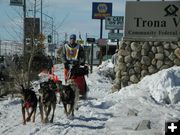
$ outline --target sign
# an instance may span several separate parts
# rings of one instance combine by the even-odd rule
[[[54,44],[48,44],[48,52],[52,52],[51,53],[55,52],[56,45]]]
[[[10,0],[10,5],[15,6],[23,6],[23,0]]]
[[[123,33],[108,33],[108,39],[122,39],[123,35]]]
[[[157,40],[164,41],[166,40],[171,41],[180,39],[180,1],[132,1],[128,1],[126,2],[125,23],[125,28],[124,39],[133,40],[143,40],[148,41],[150,40],[155,41]]]
[[[87,38],[87,42],[90,43],[95,43],[95,38]]]
[[[109,30],[114,29],[116,29],[123,30],[123,26],[124,18],[123,16],[109,16],[111,17],[106,17],[105,20],[105,29]]]
[[[36,37],[38,37],[38,36],[40,33],[40,19],[38,18],[33,19],[35,18],[25,18],[25,22],[24,20],[25,24],[25,31],[24,29],[25,37],[28,38],[32,38],[33,35]],[[35,22],[35,27],[34,24],[34,20]],[[33,34],[33,29],[34,29],[34,33]]]
[[[106,45],[107,45],[107,39],[98,39],[98,45],[103,45],[101,46]]]
[[[79,45],[84,44],[84,40],[77,40],[77,44],[81,44]]]
[[[92,5],[92,19],[105,19],[105,17],[110,16],[112,16],[112,3],[107,3],[93,2]]]

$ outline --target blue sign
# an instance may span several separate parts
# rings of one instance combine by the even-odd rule
[[[93,2],[92,5],[92,19],[105,19],[105,17],[112,16],[112,3],[105,3]]]

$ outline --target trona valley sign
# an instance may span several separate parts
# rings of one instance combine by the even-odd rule
[[[176,41],[180,39],[180,1],[127,1],[126,3],[125,24],[124,39],[132,40],[157,41],[157,40],[162,41],[167,41],[165,40],[172,41]]]

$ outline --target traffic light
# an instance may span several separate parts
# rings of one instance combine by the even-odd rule
[[[52,35],[48,35],[48,43],[51,43],[52,41]]]

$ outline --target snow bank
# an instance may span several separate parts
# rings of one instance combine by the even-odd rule
[[[112,60],[106,60],[108,61],[104,61],[98,68],[97,73],[98,74],[101,76],[108,77],[106,78],[114,79],[115,75],[113,69],[114,66],[113,65],[111,61]]]
[[[180,67],[174,67],[160,71],[157,73],[146,77],[138,84],[140,87],[144,87],[145,89],[149,89],[150,93],[155,100],[160,103],[170,104],[174,104],[180,101]]]
[[[99,67],[93,67],[93,73],[86,78],[89,89],[88,96],[87,100],[80,100],[78,103],[79,109],[75,111],[75,116],[73,119],[69,119],[65,116],[62,103],[61,104],[57,104],[54,119],[54,123],[42,124],[40,116],[39,109],[37,109],[36,121],[35,123],[29,122],[26,126],[22,125],[21,99],[10,99],[0,102],[0,134],[13,135],[25,134],[30,135],[58,135],[62,135],[66,134],[71,135],[90,135],[94,134],[99,135],[107,135],[111,134],[116,135],[145,135],[164,134],[165,129],[164,128],[165,121],[176,120],[180,118],[180,104],[164,105],[156,104],[155,99],[157,102],[166,103],[175,103],[180,100],[179,96],[180,86],[180,67],[173,67],[169,69],[161,71],[153,75],[145,77],[140,83],[128,86],[123,88],[119,91],[110,94],[111,85],[111,81],[109,78],[105,77],[103,72],[109,73],[109,68],[112,69],[113,67],[112,63],[106,61]],[[153,129],[136,130],[137,126],[142,122],[147,120],[151,122],[151,128]],[[58,78],[64,80],[63,75],[63,65],[56,65],[55,68],[55,74],[58,75]],[[38,88],[38,84],[44,79],[42,76],[42,80],[34,81],[34,87]],[[155,100],[151,98],[152,96]]]

